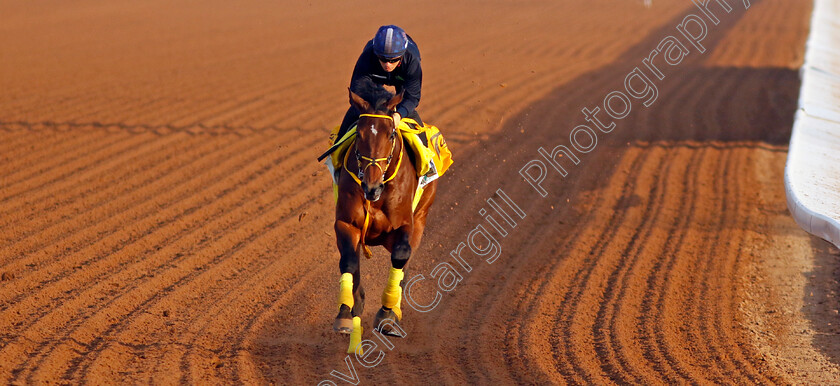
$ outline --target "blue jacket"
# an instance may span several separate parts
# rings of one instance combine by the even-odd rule
[[[408,46],[398,66],[390,73],[385,71],[380,64],[378,59],[373,50],[373,40],[369,41],[365,46],[355,66],[350,83],[351,87],[358,80],[364,77],[370,78],[374,83],[379,84],[394,86],[397,93],[403,92],[403,99],[396,109],[402,117],[406,117],[413,113],[419,104],[421,95],[422,73],[419,50],[415,42],[408,36]]]

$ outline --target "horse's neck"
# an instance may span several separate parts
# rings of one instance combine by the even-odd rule
[[[403,168],[404,169],[409,168],[413,174],[414,172],[414,166],[410,156],[405,148],[405,143],[401,134],[397,128],[396,142],[397,141],[394,148],[392,165],[389,165],[389,169],[396,166],[396,164],[399,164],[399,170],[396,170],[396,173],[404,172]],[[390,172],[386,171],[387,175],[390,176]],[[399,160],[401,157],[401,161]]]

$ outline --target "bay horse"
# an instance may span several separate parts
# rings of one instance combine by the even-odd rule
[[[402,99],[402,93],[394,95],[371,81],[367,89],[356,89],[362,96],[349,89],[350,102],[361,114],[357,122],[356,144],[349,146],[339,178],[334,228],[340,257],[339,268],[341,273],[339,299],[339,310],[333,326],[334,330],[351,336],[351,344],[348,353],[353,352],[361,334],[360,321],[364,306],[364,292],[360,278],[360,257],[362,253],[370,257],[368,245],[383,246],[390,254],[391,269],[382,297],[382,305],[376,315],[373,325],[375,331],[392,336],[402,336],[398,322],[402,320],[401,301],[404,271],[413,251],[418,247],[422,237],[428,212],[436,195],[437,179],[425,187],[416,209],[412,211],[412,205],[418,185],[415,163],[410,151],[406,149],[401,135],[392,118],[396,106]]]

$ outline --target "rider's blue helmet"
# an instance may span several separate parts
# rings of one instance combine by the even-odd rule
[[[379,57],[390,59],[394,59],[402,56],[406,50],[408,45],[408,38],[404,30],[394,25],[386,25],[379,28],[373,40],[373,49],[375,54]]]

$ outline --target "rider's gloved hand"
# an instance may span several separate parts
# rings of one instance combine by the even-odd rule
[[[400,123],[401,119],[401,115],[397,112],[396,111],[393,115],[393,118],[395,126],[398,127]]]

